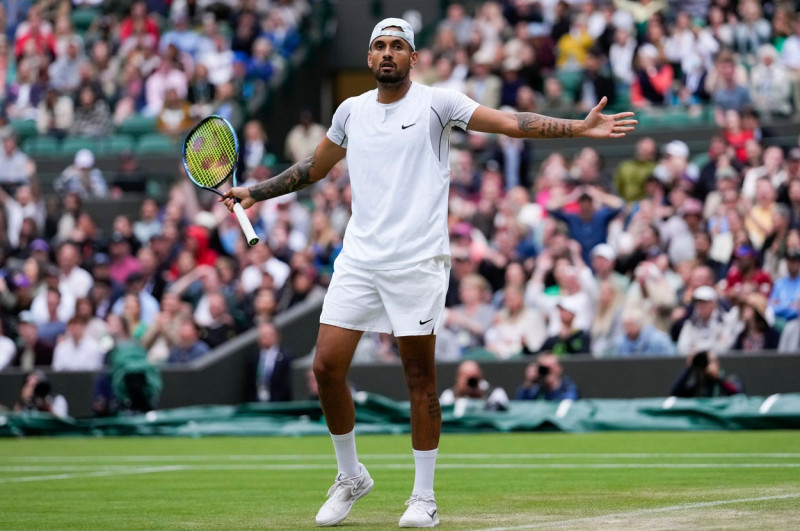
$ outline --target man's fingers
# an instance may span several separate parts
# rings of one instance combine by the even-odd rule
[[[617,121],[615,122],[615,126],[634,126],[638,124],[638,120],[620,120],[622,121]]]
[[[612,116],[613,120],[618,120],[631,117],[635,115],[635,113],[630,111],[626,112],[618,113]]]
[[[604,96],[600,101],[595,107],[593,110],[598,112],[602,111],[605,107],[607,103],[607,97]]]

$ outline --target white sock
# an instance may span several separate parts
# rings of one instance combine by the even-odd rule
[[[331,433],[338,465],[338,470],[346,477],[353,477],[360,474],[360,469],[356,450],[354,430],[346,434],[336,435]]]
[[[423,451],[417,450],[413,450],[415,462],[415,479],[412,494],[417,494],[426,497],[433,497],[434,475],[438,449]]]

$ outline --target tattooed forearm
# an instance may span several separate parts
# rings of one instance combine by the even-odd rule
[[[519,129],[522,137],[555,138],[574,137],[574,120],[554,118],[533,113],[517,113],[516,116]]]
[[[441,418],[441,410],[439,401],[436,393],[427,393],[428,403],[428,414],[431,419],[437,419]]]
[[[252,186],[248,189],[251,196],[255,201],[260,201],[272,198],[306,188],[312,184],[310,175],[310,171],[315,162],[315,155],[312,155],[296,163],[283,172],[276,176],[256,185]]]

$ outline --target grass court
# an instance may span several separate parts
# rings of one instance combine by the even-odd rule
[[[791,431],[717,432],[609,432],[582,434],[542,433],[443,435],[435,480],[442,529],[479,530],[568,529],[800,529],[800,434]],[[328,437],[278,438],[24,438],[0,440],[0,529],[315,529],[314,518],[336,473],[332,444]],[[395,529],[414,480],[409,435],[358,436],[359,456],[376,482],[371,494],[357,502],[343,529]]]

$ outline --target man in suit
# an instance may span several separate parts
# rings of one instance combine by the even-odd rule
[[[258,338],[259,350],[258,355],[253,357],[249,367],[247,379],[247,401],[271,402],[288,401],[292,400],[291,373],[292,357],[280,347],[280,336],[274,325],[269,322],[262,322],[258,327]]]

